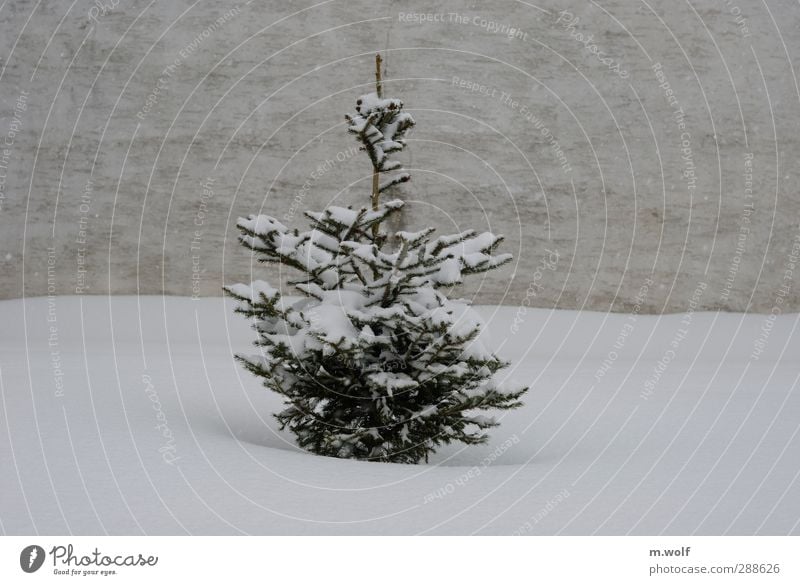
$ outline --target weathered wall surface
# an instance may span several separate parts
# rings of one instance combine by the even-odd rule
[[[259,210],[302,226],[300,209],[366,202],[369,182],[367,159],[354,153],[342,121],[358,94],[371,89],[374,52],[386,56],[386,92],[402,98],[417,120],[406,161],[414,179],[397,193],[409,202],[400,223],[411,228],[433,224],[448,231],[474,227],[505,233],[516,263],[459,291],[481,302],[598,310],[683,311],[689,307],[743,311],[798,311],[800,269],[793,268],[800,232],[798,169],[800,7],[790,1],[714,0],[673,3],[632,0],[541,2],[344,1],[152,2],[138,0],[56,1],[10,0],[0,8],[0,204],[0,298],[49,294],[134,294],[219,295],[221,284],[250,279],[252,269],[274,280],[236,242],[235,218]]]

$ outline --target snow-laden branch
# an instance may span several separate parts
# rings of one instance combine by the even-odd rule
[[[389,155],[403,150],[406,146],[405,137],[407,131],[415,125],[412,115],[402,111],[403,105],[402,100],[389,98],[383,99],[378,97],[377,93],[368,93],[357,98],[355,114],[346,115],[349,132],[355,135],[368,155],[375,172],[381,174],[387,173],[387,178],[379,182],[378,191],[382,192],[397,184],[408,181],[411,176],[407,173],[401,171],[402,165],[399,161],[390,159]]]

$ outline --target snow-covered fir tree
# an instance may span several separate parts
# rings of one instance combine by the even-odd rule
[[[346,117],[349,129],[368,156],[372,166],[371,205],[359,208],[330,207],[320,212],[305,212],[311,227],[305,231],[290,228],[269,215],[254,215],[239,219],[240,241],[262,261],[294,268],[300,276],[290,284],[303,296],[299,301],[287,299],[263,280],[224,288],[238,302],[236,310],[253,320],[260,354],[236,356],[242,364],[285,400],[286,409],[275,415],[282,426],[294,433],[300,446],[318,455],[413,464],[426,459],[439,445],[454,442],[475,444],[487,441],[486,430],[498,423],[482,411],[515,408],[526,388],[503,389],[494,375],[508,364],[483,347],[478,337],[480,325],[464,301],[449,300],[440,289],[461,283],[465,276],[489,271],[511,260],[510,254],[494,254],[503,237],[469,230],[458,234],[435,237],[433,228],[389,234],[383,229],[385,221],[404,207],[400,199],[381,202],[381,194],[410,178],[400,163],[389,156],[406,148],[405,134],[415,123],[399,99],[383,98],[379,56],[376,60],[376,91],[357,98],[356,112]]]

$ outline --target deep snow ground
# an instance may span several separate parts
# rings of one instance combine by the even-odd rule
[[[488,446],[444,448],[428,465],[411,466],[345,461],[305,454],[292,445],[290,435],[277,432],[271,415],[281,403],[231,359],[233,351],[248,351],[253,335],[244,319],[232,314],[230,301],[151,297],[58,297],[0,302],[0,528],[4,533],[153,534],[417,534],[558,534],[800,534],[800,336],[796,314],[776,318],[758,360],[750,356],[767,320],[764,315],[699,313],[659,317],[529,310],[516,334],[511,329],[517,308],[477,307],[489,324],[488,332],[503,356],[514,361],[510,377],[531,386],[522,409],[506,414]]]

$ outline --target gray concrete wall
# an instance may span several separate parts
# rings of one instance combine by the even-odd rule
[[[220,294],[221,284],[278,275],[251,264],[250,255],[236,243],[235,217],[259,210],[282,218],[293,213],[297,196],[307,208],[367,202],[369,165],[363,155],[352,156],[342,120],[359,93],[371,89],[373,53],[381,50],[386,58],[386,92],[402,98],[417,120],[406,161],[414,179],[397,193],[409,202],[400,223],[408,228],[434,224],[447,231],[472,227],[504,233],[517,262],[456,292],[482,302],[599,310],[684,311],[689,307],[743,311],[797,311],[800,305],[792,245],[800,238],[798,179],[800,8],[788,0],[765,3],[748,0],[553,2],[330,1],[326,2],[147,2],[138,0],[56,1],[10,0],[0,8],[0,185],[0,298],[55,294]],[[290,223],[304,225],[298,212]]]

